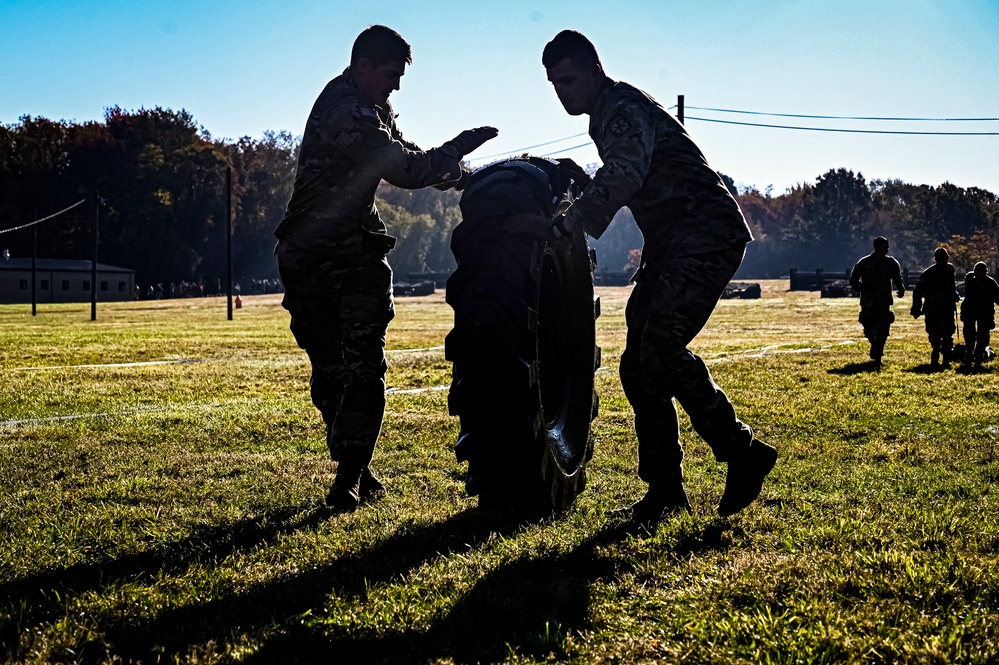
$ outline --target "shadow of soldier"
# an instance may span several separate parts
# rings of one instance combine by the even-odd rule
[[[151,614],[96,620],[95,632],[102,635],[107,648],[107,659],[131,662],[135,661],[184,659],[204,645],[228,643],[236,633],[249,633],[255,638],[264,635],[290,618],[294,620],[305,614],[322,611],[330,593],[365,600],[370,586],[406,576],[412,570],[432,559],[466,551],[496,536],[516,533],[530,522],[514,515],[490,514],[471,508],[438,523],[404,523],[393,534],[369,549],[340,556],[328,564],[233,590],[220,590],[184,605],[155,608]],[[293,654],[284,653],[276,661],[289,662]],[[329,514],[318,510],[319,518]]]
[[[206,560],[221,560],[233,554],[251,549],[292,531],[316,526],[325,516],[324,510],[316,510],[313,503],[307,502],[235,522],[200,528],[184,538],[142,551],[99,560],[82,562],[62,568],[47,570],[0,583],[0,597],[16,612],[21,626],[32,626],[64,617],[67,605],[77,596],[113,587],[121,583],[152,583],[163,574],[181,576],[192,566]],[[0,624],[0,658],[6,659],[15,652],[21,636],[14,622]]]
[[[864,373],[877,372],[882,369],[875,361],[871,360],[870,361],[849,363],[841,368],[833,368],[826,371],[830,374],[843,375],[854,375]]]
[[[632,525],[618,524],[603,528],[569,551],[523,556],[509,560],[482,577],[442,615],[426,627],[409,630],[349,632],[338,626],[311,626],[287,623],[270,637],[257,653],[243,662],[254,663],[286,662],[291,663],[430,663],[442,660],[462,664],[507,662],[513,653],[542,661],[569,659],[567,637],[588,627],[592,585],[598,581],[608,582],[636,572],[632,564],[606,547],[634,536]],[[724,549],[732,543],[731,532],[739,531],[727,521],[718,519],[703,527],[695,525],[680,528],[668,550],[681,561],[695,553]]]

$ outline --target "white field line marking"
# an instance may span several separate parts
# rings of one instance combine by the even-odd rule
[[[387,395],[402,394],[418,394],[427,392],[448,390],[450,388],[450,384],[446,385],[442,385],[420,388],[407,389],[395,388],[389,388],[385,391]]]
[[[87,413],[24,419],[0,421],[0,428],[9,428],[21,426],[30,426],[48,423],[85,419],[89,419],[126,417],[156,413],[194,409],[203,409],[222,408],[227,405],[222,403],[208,404],[191,403],[171,406],[141,408],[131,410]],[[451,385],[439,385],[430,387],[409,389],[391,388],[386,390],[386,395],[415,394],[448,390]],[[257,403],[262,400],[252,400]],[[238,402],[228,402],[232,404]]]
[[[212,408],[224,406],[220,404],[190,404],[167,407],[154,407],[130,411],[78,414],[19,420],[0,421],[0,427],[9,427],[88,418],[116,417],[129,416],[190,408]],[[759,358],[780,354],[793,354],[817,352],[858,343],[854,339],[823,346],[793,349],[781,349],[779,345],[711,357],[705,363],[725,362],[741,358]],[[386,391],[386,395],[417,394],[448,390],[451,385],[439,385],[421,388],[406,389],[390,387]],[[419,349],[401,350],[401,352],[412,352],[444,349],[441,347],[433,347],[429,349]],[[184,361],[157,361],[143,364],[160,364],[175,363]],[[610,371],[611,367],[603,366],[597,372]],[[116,365],[77,366],[80,367],[108,367]],[[125,364],[130,366],[135,364]]]
[[[93,364],[54,366],[18,367],[7,368],[6,371],[29,371],[52,370],[75,369],[94,369],[117,368],[180,364],[193,364],[207,362],[215,362],[220,359],[190,359],[185,359],[120,363]]]
[[[859,343],[854,340],[846,340],[831,344],[810,347],[789,349],[781,348],[782,344],[726,354],[716,354],[706,359],[704,363],[708,364],[737,360],[743,358],[761,358],[775,355],[786,354],[814,353],[850,345]]]
[[[93,369],[134,367],[177,364],[179,365],[221,361],[221,359],[207,358],[184,358],[186,359],[135,362],[123,363],[111,363],[53,366],[13,367],[5,369],[10,372],[19,371],[62,370],[69,369]],[[386,354],[396,354],[430,352],[444,350],[444,345],[424,348],[387,350]]]
[[[399,349],[387,350],[386,353],[388,354],[415,353],[437,351],[445,349],[445,346],[436,346],[434,347],[421,348],[413,349]]]

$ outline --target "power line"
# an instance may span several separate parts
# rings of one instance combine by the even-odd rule
[[[588,132],[584,132],[534,145],[475,158],[469,161],[480,161],[500,157],[507,157],[512,155],[519,154],[531,149],[548,145],[580,137],[588,134]],[[592,144],[594,142],[591,141],[586,143],[569,148],[562,149],[558,151],[541,155],[543,157],[550,156]],[[673,110],[677,108],[675,104],[667,108],[667,110]]]
[[[745,114],[754,115],[816,119],[860,120],[881,121],[949,121],[970,122],[999,121],[999,117],[961,118],[935,117],[891,117],[857,116],[817,115],[763,112],[695,106],[687,105],[686,108],[691,109],[725,113]]]
[[[588,134],[585,132],[581,133],[553,140],[525,147],[475,158],[476,161],[500,157],[504,157],[515,154],[518,154],[531,149],[548,145],[580,137]]]
[[[66,212],[80,205],[85,202],[85,199],[81,199],[80,201],[60,211],[43,218],[18,226],[6,229],[0,230],[0,234],[11,232],[30,227],[53,218]]]
[[[957,136],[999,136],[999,132],[950,132],[874,130],[837,128],[806,127],[743,122],[687,116],[687,120],[694,120],[724,124],[759,127],[812,131],[849,133],[870,134],[918,135]]]

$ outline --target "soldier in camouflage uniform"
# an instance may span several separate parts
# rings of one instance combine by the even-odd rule
[[[394,315],[391,269],[385,257],[395,244],[379,217],[373,197],[381,180],[406,188],[462,186],[461,158],[498,133],[490,126],[466,131],[438,148],[425,151],[402,138],[388,100],[411,61],[410,45],[395,31],[377,24],[360,33],[353,46],[350,65],[341,75],[331,80],[315,102],[303,135],[294,190],[283,219],[274,232],[279,240],[276,253],[285,293],[283,305],[291,313],[291,329],[299,346],[306,350],[312,364],[311,397],[326,423],[326,438],[332,460],[338,462],[336,478],[326,500],[331,507],[345,511],[384,493],[384,488],[368,468],[384,415],[386,363],[384,349],[387,326]]]
[[[961,299],[955,287],[955,267],[949,261],[949,253],[945,247],[938,247],[934,253],[934,264],[922,272],[912,294],[913,301],[911,311],[913,318],[925,315],[925,328],[932,348],[931,357],[931,366],[937,366],[941,359],[944,368],[950,366],[954,335],[956,328],[955,321],[956,303]]]
[[[712,378],[703,360],[686,348],[708,320],[726,285],[739,267],[752,236],[736,201],[682,126],[660,104],[638,88],[606,77],[592,43],[581,33],[566,30],[556,36],[544,49],[542,60],[559,99],[569,115],[589,114],[589,132],[604,163],[582,194],[563,216],[542,221],[530,216],[516,217],[505,225],[512,232],[529,233],[540,238],[561,238],[579,228],[598,239],[621,207],[628,205],[645,238],[642,259],[626,312],[628,336],[620,367],[621,383],[635,413],[640,478],[649,484],[645,497],[621,513],[643,524],[654,523],[670,512],[691,510],[683,485],[682,456],[675,399],[681,403],[697,433],[709,444],[717,460],[728,464],[725,491],[717,512],[728,516],[746,507],[759,495],[764,480],[775,464],[778,451],[754,438],[752,430],[738,419],[730,400]]]
[[[886,238],[879,236],[873,240],[874,252],[863,258],[854,266],[849,280],[853,289],[860,293],[860,310],[859,322],[863,325],[864,335],[870,342],[871,346],[869,355],[876,368],[881,368],[885,344],[890,332],[890,327],[896,318],[892,310],[893,300],[891,291],[894,284],[897,297],[902,298],[905,292],[899,262],[887,254],[890,245]]]
[[[995,327],[995,305],[999,303],[999,285],[988,273],[988,266],[983,262],[979,262],[974,265],[973,271],[967,274],[965,280],[965,298],[961,306],[961,319],[963,323],[963,332],[966,348],[966,355],[963,361],[964,368],[970,368],[974,362],[974,369],[980,369],[982,363],[988,356],[991,332]]]

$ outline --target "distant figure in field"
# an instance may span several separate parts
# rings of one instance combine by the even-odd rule
[[[975,369],[980,369],[981,363],[985,360],[990,340],[990,332],[995,326],[995,314],[994,305],[999,303],[999,285],[988,273],[987,265],[983,262],[977,262],[973,271],[967,274],[965,280],[965,297],[961,307],[961,319],[963,323],[963,332],[966,348],[965,367],[969,367],[973,364]]]
[[[918,319],[920,315],[924,316],[925,328],[932,348],[931,357],[931,366],[937,366],[940,360],[945,368],[950,366],[953,346],[953,338],[956,328],[955,321],[956,303],[961,299],[955,287],[955,267],[949,261],[949,254],[946,248],[940,247],[934,251],[934,264],[922,272],[912,294],[913,301],[911,309],[912,316]]]
[[[465,131],[439,147],[424,151],[401,136],[389,98],[412,61],[410,45],[395,31],[379,24],[365,29],[354,42],[348,69],[328,83],[312,107],[302,138],[294,189],[283,219],[274,232],[279,240],[276,253],[285,293],[283,305],[291,315],[290,327],[299,346],[306,351],[312,364],[311,398],[326,423],[326,440],[332,459],[338,463],[335,479],[326,498],[326,505],[343,512],[385,494],[384,488],[369,467],[384,416],[386,360],[384,351],[387,327],[394,314],[391,268],[385,257],[395,244],[375,208],[375,192],[382,180],[406,189],[461,187],[465,181],[462,158],[498,133],[492,126]]]
[[[860,293],[860,303],[861,307],[859,322],[863,325],[864,335],[871,342],[870,357],[877,368],[881,367],[885,344],[889,335],[891,323],[896,319],[893,312],[892,284],[894,285],[897,297],[902,298],[905,292],[900,266],[896,259],[888,255],[889,243],[885,237],[879,236],[873,240],[873,253],[861,259],[853,268],[850,279],[851,287]]]

